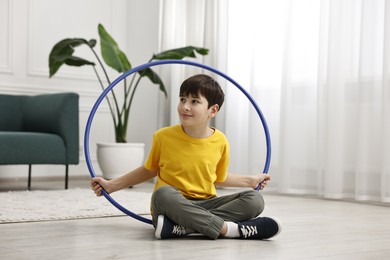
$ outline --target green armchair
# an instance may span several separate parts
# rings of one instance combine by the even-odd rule
[[[24,164],[29,165],[28,182],[28,189],[31,190],[31,170],[33,164],[60,164],[65,165],[65,189],[68,189],[68,165],[79,163],[79,113],[78,109],[79,95],[75,93],[59,93],[57,94],[46,94],[33,96],[23,95],[12,95],[0,94],[0,165],[11,165]]]

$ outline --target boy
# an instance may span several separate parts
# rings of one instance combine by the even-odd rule
[[[180,118],[181,124],[163,128],[155,132],[152,147],[148,158],[144,165],[122,176],[109,181],[99,177],[91,179],[91,186],[97,196],[101,196],[102,187],[109,193],[141,183],[157,176],[157,180],[151,200],[151,211],[156,238],[163,239],[180,237],[195,232],[203,234],[212,239],[220,237],[231,238],[258,239],[268,239],[278,234],[281,228],[278,219],[257,216],[264,210],[264,202],[261,194],[253,189],[225,196],[217,197],[215,186],[256,188],[260,184],[262,190],[268,183],[271,177],[267,174],[259,174],[255,176],[245,176],[227,173],[229,161],[229,144],[224,134],[218,130],[209,126],[210,120],[216,116],[224,101],[224,94],[218,83],[208,76],[200,73],[191,77],[184,81],[180,88],[180,100],[177,108]]]

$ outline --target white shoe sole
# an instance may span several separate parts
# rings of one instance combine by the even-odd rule
[[[157,221],[156,229],[155,232],[155,236],[157,239],[161,239],[161,235],[164,222],[164,217],[163,215],[159,215]]]

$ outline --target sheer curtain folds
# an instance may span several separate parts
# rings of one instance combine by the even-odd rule
[[[260,1],[256,0],[200,1],[172,1],[162,1],[162,18],[166,15],[166,10],[178,4],[185,4],[187,8],[181,10],[182,20],[177,20],[173,28],[177,29],[185,24],[182,30],[196,39],[201,38],[213,54],[205,63],[225,72],[246,88],[258,103],[268,121],[272,139],[272,156],[270,172],[273,180],[269,188],[280,193],[303,194],[313,194],[329,198],[390,203],[390,50],[390,2],[383,0],[286,0]],[[236,89],[226,86],[227,100],[223,120],[217,126],[225,130],[232,147],[231,171],[255,174],[262,170],[265,147],[260,123],[249,103]],[[162,21],[161,39],[167,39],[164,31],[168,23]],[[199,14],[204,22],[201,30],[193,29],[199,27]],[[172,41],[177,43],[181,38],[171,37]]]
[[[330,198],[342,198],[390,202],[389,132],[389,47],[390,23],[389,2],[382,0],[356,1],[352,0],[332,1],[310,0],[288,1],[247,1],[245,5],[238,1],[229,1],[229,23],[228,72],[242,82],[248,82],[251,93],[260,104],[270,122],[273,144],[272,173],[274,177],[273,188],[281,193],[315,194]],[[250,147],[247,159],[238,153],[235,157],[249,165],[255,165],[256,157],[260,152]],[[248,133],[243,135],[237,134],[235,140],[246,138],[249,148],[256,137],[251,135],[252,121],[248,120]],[[235,117],[226,116],[227,126],[248,117],[248,111],[241,111]],[[245,48],[245,58],[240,58],[239,50]],[[227,127],[226,132],[235,131],[233,127]],[[243,61],[243,65],[236,67],[237,61]],[[242,17],[241,13],[247,13],[249,17]],[[237,29],[245,26],[245,31]],[[238,106],[230,103],[226,106]]]

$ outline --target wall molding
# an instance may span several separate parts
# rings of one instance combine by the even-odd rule
[[[11,27],[12,29],[13,12],[12,1],[8,0],[4,0],[3,2],[6,6],[6,8],[2,9],[0,12],[1,16],[6,17],[7,17],[6,22],[7,23],[3,25],[6,29],[6,34],[5,32],[6,37],[2,37],[1,41],[4,41],[5,49],[3,50],[5,55],[5,63],[3,64],[0,63],[0,74],[13,74],[12,59],[12,50],[13,42],[12,32]]]
[[[48,65],[39,64],[34,58],[34,54],[38,52],[41,46],[36,45],[37,40],[41,27],[36,24],[37,20],[41,19],[38,12],[40,12],[39,8],[34,8],[36,1],[28,1],[27,4],[27,42],[29,43],[27,47],[27,75],[33,77],[46,78],[49,73]],[[109,9],[105,18],[109,20],[112,28],[121,30],[125,29],[123,19],[127,17],[123,10],[126,9],[127,4],[126,1],[113,1],[111,0],[106,2],[110,8]],[[78,67],[76,71],[74,66],[73,68],[64,66],[56,74],[56,78],[61,79],[82,80],[95,81],[97,80],[92,68],[86,69],[88,66]],[[81,49],[86,48],[82,50],[87,52],[86,57],[83,53],[80,56],[96,63],[96,68],[100,73],[98,62],[92,53],[88,49],[86,46],[81,46]],[[67,37],[82,37],[84,36],[71,35],[60,37],[58,41]],[[123,36],[120,34],[114,38],[120,41]],[[99,53],[100,47],[97,45],[94,50]],[[109,75],[113,70],[107,67]],[[95,38],[99,43],[99,39],[96,36]],[[48,51],[47,56],[50,55]],[[86,39],[90,39],[87,36]]]
[[[95,97],[97,98],[101,93],[100,88],[99,91],[90,89],[89,88],[77,89],[77,91],[73,89],[65,87],[57,86],[53,87],[53,85],[49,86],[47,85],[43,85],[20,83],[15,83],[0,81],[0,89],[11,93],[34,94],[50,93],[59,92],[76,92],[80,94],[81,95],[88,97]]]

